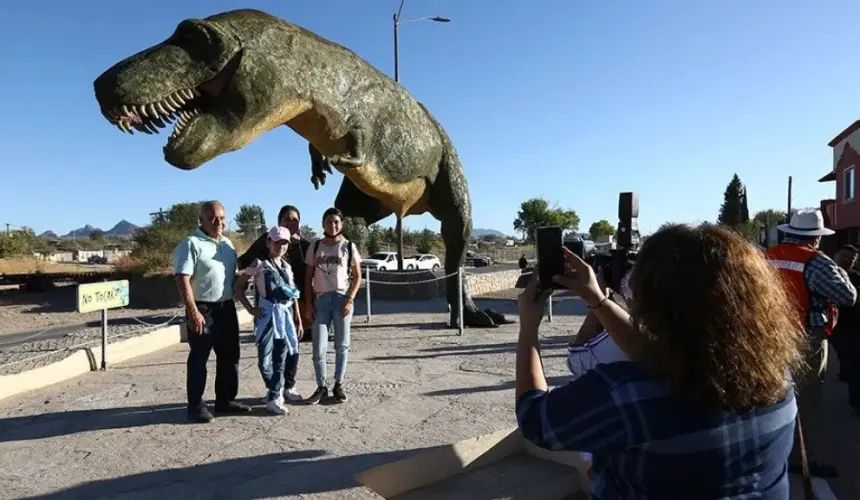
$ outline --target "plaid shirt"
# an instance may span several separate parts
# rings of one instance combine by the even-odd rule
[[[804,266],[804,278],[810,291],[809,297],[810,301],[810,310],[807,328],[819,328],[825,326],[827,322],[826,310],[828,300],[838,306],[850,306],[854,304],[857,297],[857,292],[850,280],[848,273],[837,265],[833,260],[823,254],[817,254]],[[798,245],[808,245],[806,242],[786,237],[782,243]]]
[[[623,361],[597,366],[575,381],[549,392],[531,391],[521,396],[516,405],[517,420],[524,437],[538,446],[549,449],[589,452],[593,454],[593,473],[591,499],[744,499],[749,498],[783,500],[789,496],[787,461],[792,446],[796,408],[793,390],[781,403],[766,407],[758,407],[744,413],[704,412],[678,397],[665,384],[648,377],[643,363]]]

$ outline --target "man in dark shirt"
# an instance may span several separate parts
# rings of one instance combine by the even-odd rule
[[[839,307],[838,320],[831,336],[831,340],[838,359],[840,367],[839,378],[848,384],[849,404],[854,411],[855,415],[860,416],[860,306]],[[860,273],[855,268],[858,256],[858,248],[852,245],[848,245],[838,250],[834,257],[834,261],[842,268],[848,271],[849,277],[855,288],[860,288]]]

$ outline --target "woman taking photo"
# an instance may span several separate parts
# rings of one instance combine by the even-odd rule
[[[780,500],[788,499],[787,460],[792,447],[796,407],[791,380],[787,374],[800,368],[804,333],[779,278],[760,253],[738,235],[718,227],[695,228],[675,224],[650,236],[639,251],[632,277],[633,310],[631,316],[607,298],[589,265],[566,251],[566,275],[554,277],[557,283],[578,293],[630,360],[598,365],[568,385],[548,392],[539,354],[538,331],[549,291],[541,292],[533,280],[519,299],[521,328],[517,351],[516,414],[524,437],[542,448],[591,452],[593,475],[591,498],[708,499],[754,498]]]

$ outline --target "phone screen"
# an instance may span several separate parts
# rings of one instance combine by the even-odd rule
[[[539,227],[536,232],[536,242],[538,258],[538,278],[539,284],[542,289],[553,288],[562,288],[552,282],[552,276],[564,273],[563,237],[562,228],[558,226]]]

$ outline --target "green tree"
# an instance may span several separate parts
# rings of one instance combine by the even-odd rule
[[[190,233],[194,231],[199,227],[200,211],[204,201],[198,202],[188,202],[178,203],[171,206],[166,213],[153,215],[153,226],[168,226],[172,228]]]
[[[318,239],[318,235],[316,231],[312,227],[308,225],[303,225],[300,227],[300,231],[302,238],[308,241],[313,241]]]
[[[420,253],[428,253],[432,252],[434,246],[437,241],[437,234],[433,231],[429,229],[425,229],[419,233],[416,244],[416,250]]]
[[[375,224],[368,227],[368,236],[366,244],[366,251],[369,256],[380,251],[382,248],[384,232],[380,226]]]
[[[264,233],[267,229],[263,209],[259,205],[249,204],[244,204],[240,206],[239,211],[234,219],[238,227],[238,232],[244,236],[250,236],[255,238],[260,234]]]
[[[736,229],[749,220],[748,211],[744,209],[745,188],[738,175],[734,174],[724,193],[724,201],[720,209],[717,222],[722,225]]]
[[[31,229],[27,228],[22,228],[21,230],[17,230],[6,232],[0,234],[0,258],[27,257],[32,256],[34,244],[37,238]]]
[[[780,224],[789,222],[785,211],[770,209],[766,210],[761,210],[754,215],[753,220],[762,227],[774,227]]]
[[[199,225],[200,208],[204,202],[187,202],[174,204],[166,211],[153,215],[151,225],[137,230],[133,238],[135,244],[131,255],[135,260],[135,266],[134,271],[145,274],[168,272],[171,266],[173,253],[176,247],[183,239],[196,230]]]
[[[596,239],[601,236],[611,236],[615,234],[615,229],[608,220],[600,220],[591,224],[589,229],[589,233],[592,239]]]
[[[105,234],[103,230],[99,229],[96,229],[91,232],[89,236],[90,240],[97,242],[103,242],[105,239]]]
[[[547,226],[561,226],[563,229],[575,231],[579,229],[580,220],[577,214],[574,210],[569,210],[556,207],[550,207],[549,203],[542,198],[532,198],[522,203],[519,211],[513,223],[514,229],[521,233],[527,242],[534,242],[535,235],[535,231],[538,227]]]
[[[367,226],[363,218],[355,217],[344,217],[342,232],[344,236],[355,244],[358,250],[363,253],[365,252],[368,235],[368,231]]]

